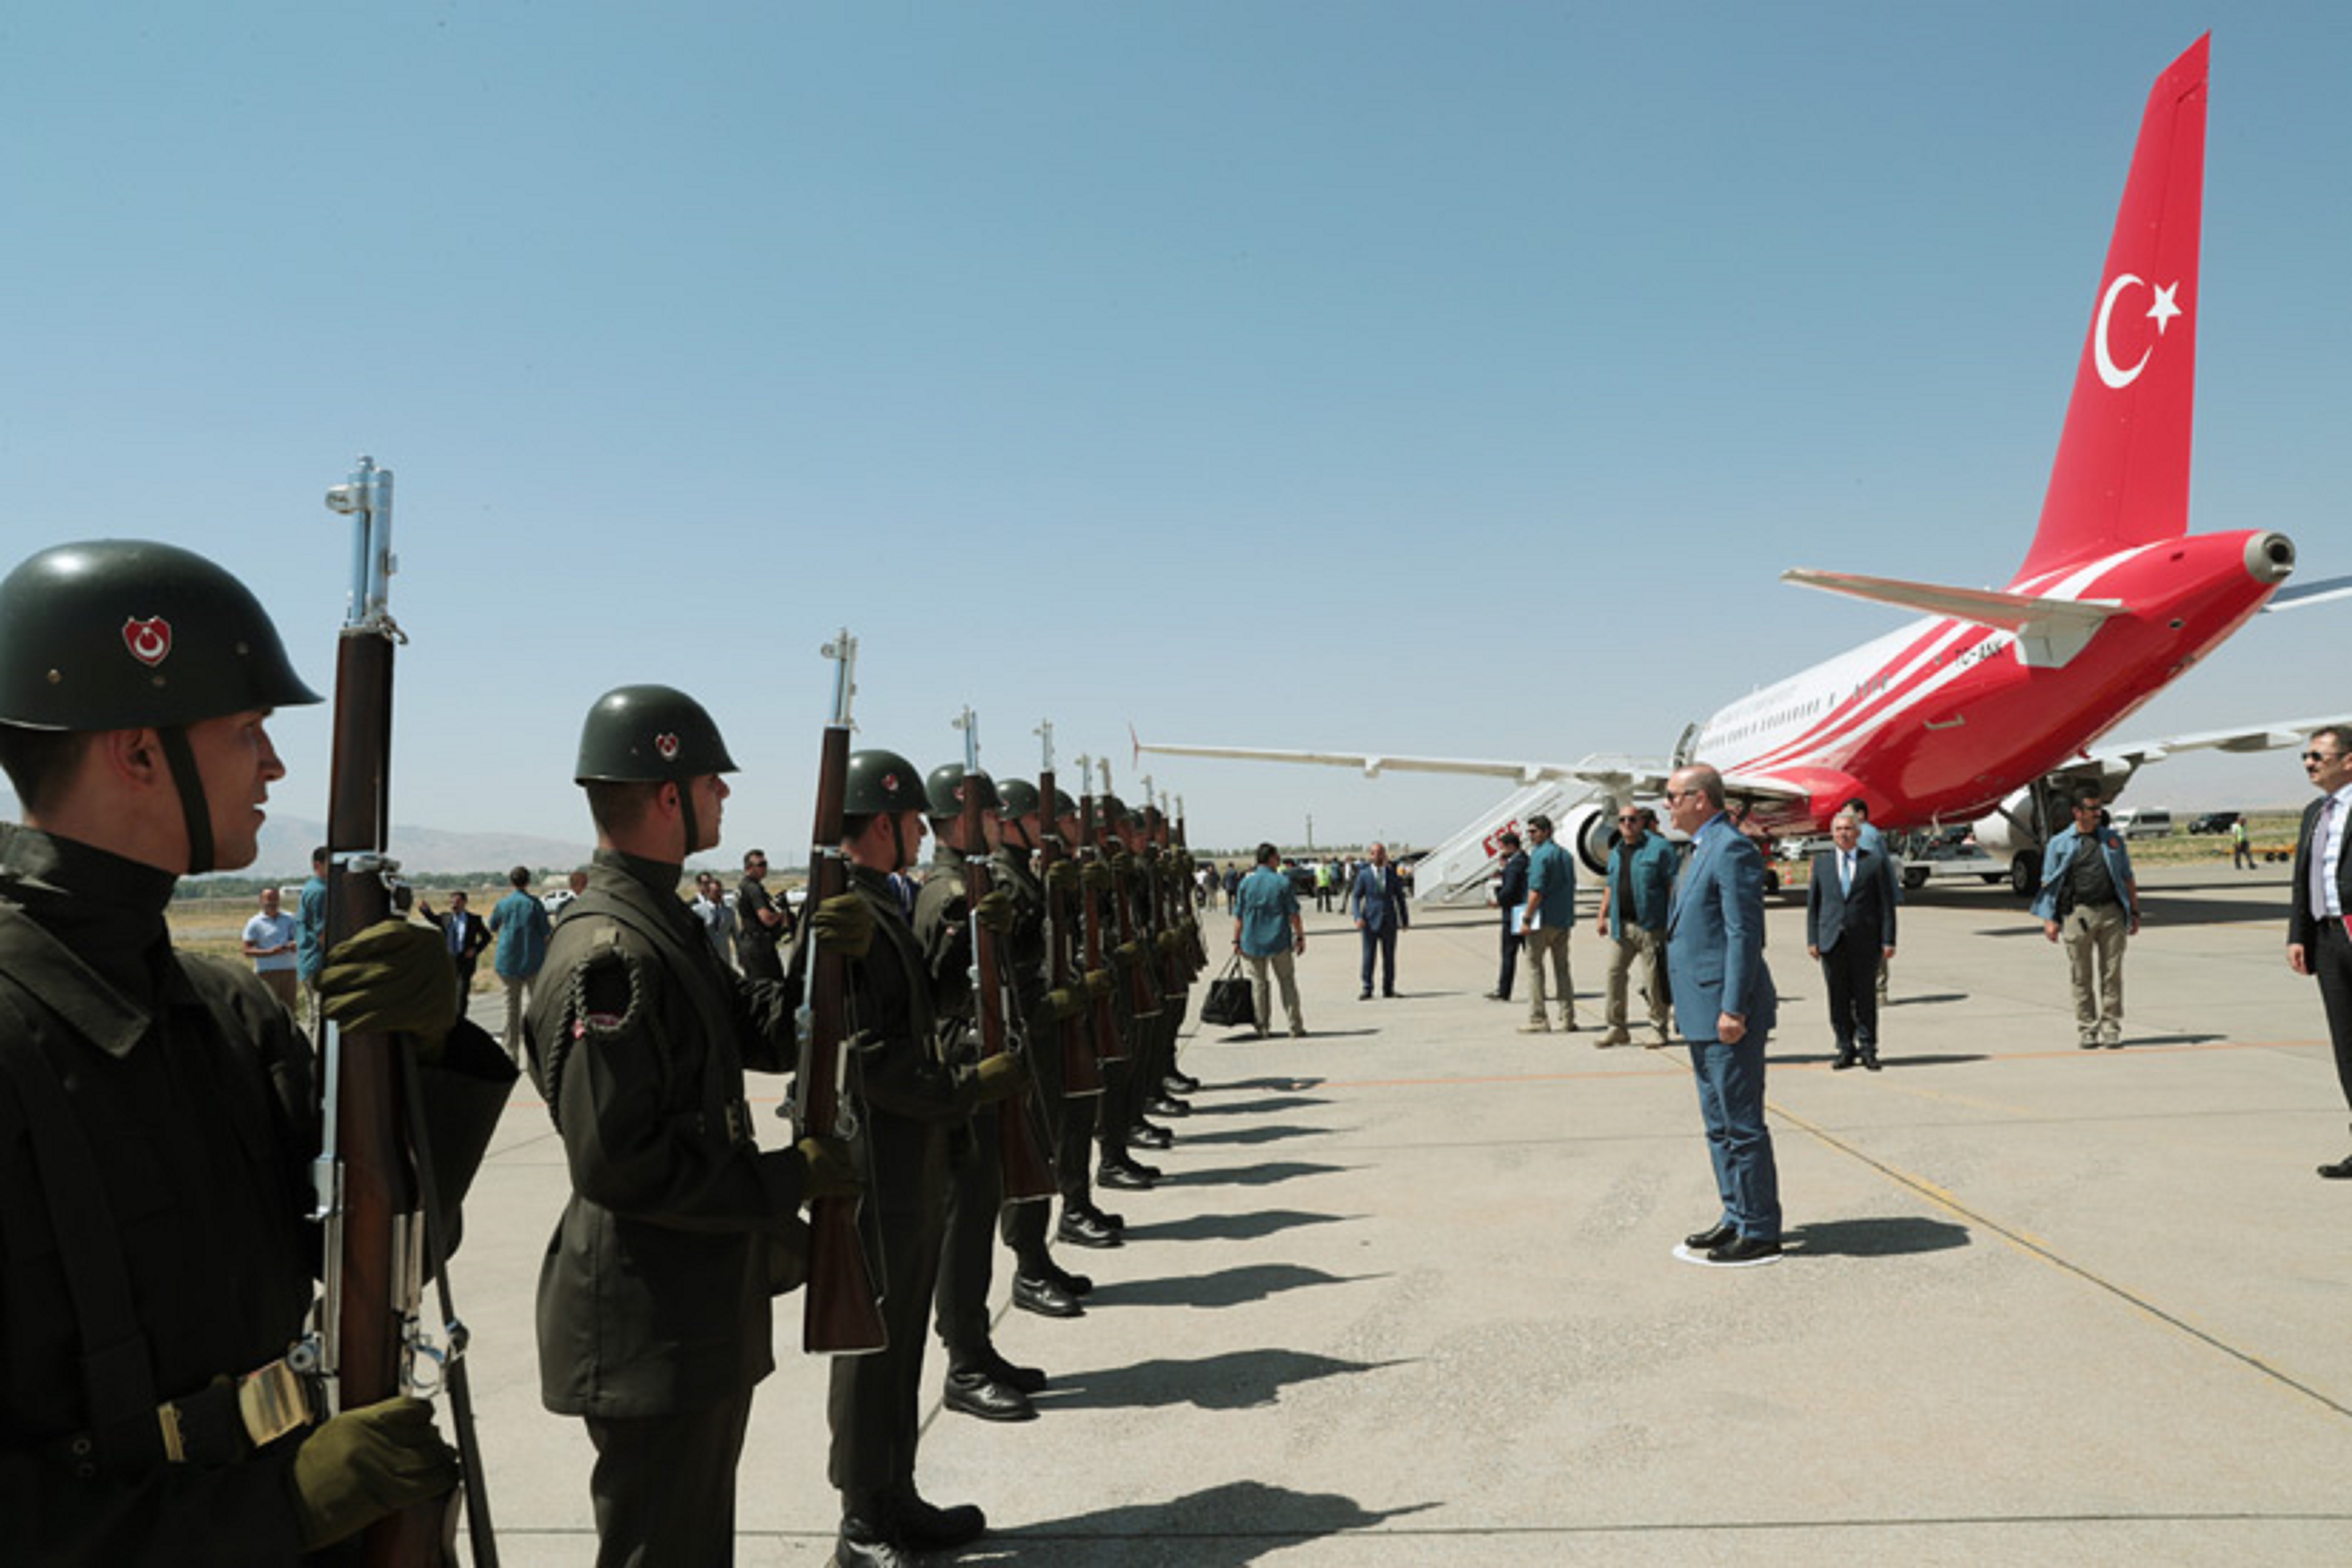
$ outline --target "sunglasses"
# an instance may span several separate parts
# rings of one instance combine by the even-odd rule
[[[2301,760],[2307,764],[2326,763],[2336,760],[2336,754],[2311,751],[2306,751],[2301,753]]]

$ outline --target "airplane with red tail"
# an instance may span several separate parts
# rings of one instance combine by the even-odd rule
[[[1657,794],[1672,768],[1696,759],[1717,766],[1748,830],[1760,836],[1820,833],[1849,799],[1866,803],[1873,822],[1892,830],[1979,820],[1978,840],[1993,854],[2010,853],[2012,882],[2031,891],[2043,834],[2063,818],[2066,786],[2089,778],[2113,793],[2146,761],[2198,746],[2245,751],[2294,742],[2336,714],[2111,747],[2101,739],[2260,612],[2352,594],[2352,578],[2283,591],[2297,563],[2294,542],[2274,530],[2188,532],[2210,34],[2159,75],[2147,100],[2037,531],[2007,587],[1995,591],[1803,569],[1783,573],[1785,582],[1913,610],[1926,617],[1745,696],[1688,729],[1665,762],[1595,754],[1570,764],[1134,742],[1140,752],[1338,764],[1364,769],[1506,775],[1523,790],[1496,810],[1532,811],[1538,785],[1580,789],[1585,799],[1555,812],[1560,837],[1599,872],[1614,833],[1612,801]],[[1481,819],[1462,842],[1490,841],[1496,825]]]

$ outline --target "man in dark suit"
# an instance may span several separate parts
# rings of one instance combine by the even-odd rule
[[[1838,1048],[1832,1069],[1843,1070],[1860,1063],[1871,1071],[1879,1070],[1877,974],[1895,952],[1896,931],[1895,882],[1890,858],[1861,843],[1862,820],[1851,809],[1839,811],[1832,822],[1832,847],[1817,853],[1811,866],[1808,897],[1807,927],[1808,952],[1822,963],[1828,993],[1830,1018]]]
[[[419,907],[425,919],[441,931],[457,978],[457,1017],[464,1017],[479,954],[488,947],[492,936],[486,921],[469,912],[467,895],[462,891],[452,891],[446,913],[436,914],[428,902],[420,901]]]
[[[1381,961],[1382,995],[1395,997],[1394,966],[1398,932],[1411,922],[1406,894],[1397,868],[1389,861],[1384,844],[1370,845],[1368,860],[1358,868],[1348,896],[1348,905],[1362,941],[1361,988],[1360,1000],[1371,998],[1376,952]]]
[[[2347,934],[2347,917],[2352,915],[2352,869],[2344,852],[2347,816],[2352,816],[2352,725],[2330,725],[2315,731],[2302,755],[2308,777],[2322,797],[2306,807],[2299,831],[2291,894],[2287,959],[2293,972],[2317,978],[2331,1036],[2340,1087],[2352,1103],[2352,934]],[[2343,1160],[2316,1167],[2323,1179],[2352,1179],[2352,1154]]]
[[[1763,868],[1759,851],[1729,820],[1720,773],[1706,764],[1691,764],[1671,774],[1665,797],[1674,828],[1691,837],[1693,848],[1675,887],[1667,920],[1668,964],[1677,1028],[1689,1043],[1706,1131],[1722,1205],[1715,1225],[1685,1239],[1683,1257],[1722,1268],[1769,1263],[1781,1255],[1777,1169],[1765,1113],[1765,1043],[1777,1019],[1777,994],[1763,958]]]
[[[1500,972],[1496,988],[1486,994],[1489,1000],[1509,1001],[1513,987],[1518,953],[1523,938],[1515,922],[1517,911],[1527,898],[1528,858],[1523,850],[1519,834],[1507,829],[1497,837],[1503,858],[1494,900],[1500,911]]]

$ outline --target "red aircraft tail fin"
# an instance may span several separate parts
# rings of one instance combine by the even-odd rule
[[[2199,258],[2210,34],[2197,41],[2158,78],[2148,99],[2038,529],[2018,580],[2132,546],[2186,532],[2192,428]]]

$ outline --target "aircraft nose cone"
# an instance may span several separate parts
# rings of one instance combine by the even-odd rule
[[[2248,539],[2244,552],[2244,563],[2249,574],[2259,583],[2273,586],[2284,582],[2293,574],[2295,563],[2294,546],[2285,535],[2274,531],[2252,535]]]

